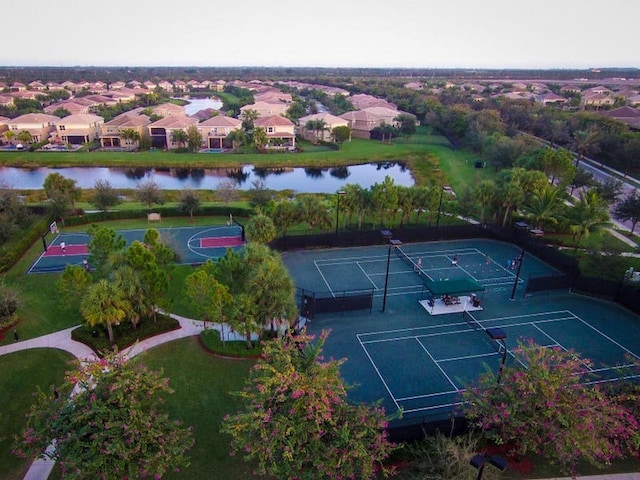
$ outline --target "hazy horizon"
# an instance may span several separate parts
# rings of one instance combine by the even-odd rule
[[[326,0],[320,3],[307,3],[285,0],[269,5],[253,0],[240,3],[187,0],[178,3],[165,0],[132,2],[123,0],[111,0],[107,8],[80,0],[68,0],[59,12],[48,14],[54,6],[46,0],[24,0],[18,8],[32,14],[23,21],[4,22],[3,27],[6,48],[0,51],[0,64],[8,66],[48,66],[53,67],[98,66],[110,67],[129,66],[147,67],[162,66],[224,67],[337,68],[512,69],[517,70],[640,68],[640,57],[635,50],[640,36],[629,0],[610,0],[605,4],[591,0],[540,0],[530,5],[504,0],[401,0],[392,4],[381,0]]]

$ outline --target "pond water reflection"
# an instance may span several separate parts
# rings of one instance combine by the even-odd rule
[[[52,173],[58,173],[77,182],[77,186],[84,188],[93,188],[97,180],[107,180],[115,188],[136,188],[141,181],[154,180],[162,189],[173,190],[180,190],[186,187],[197,189],[215,189],[221,181],[233,179],[239,189],[246,190],[253,188],[254,181],[263,181],[266,188],[274,190],[292,190],[305,193],[334,193],[348,184],[358,184],[366,189],[377,183],[381,183],[387,175],[393,179],[395,184],[403,186],[414,186],[414,181],[410,171],[403,162],[383,162],[360,165],[322,168],[266,168],[247,165],[235,168],[201,169],[169,168],[117,168],[95,167],[47,168],[32,169],[9,167],[0,167],[0,182],[17,189],[31,190],[42,189],[45,178]]]

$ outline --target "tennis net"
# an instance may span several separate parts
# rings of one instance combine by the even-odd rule
[[[396,254],[399,258],[405,262],[410,268],[420,276],[424,283],[428,281],[432,281],[432,278],[424,271],[420,265],[415,262],[398,246],[395,247]]]
[[[488,343],[496,352],[501,353],[506,349],[504,342],[506,335],[502,329],[498,328],[490,328],[488,329],[482,326],[478,320],[467,310],[463,310],[463,317],[466,322],[473,330],[481,333],[484,341]]]

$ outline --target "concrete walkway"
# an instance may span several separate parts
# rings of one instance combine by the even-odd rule
[[[71,333],[77,326],[39,337],[18,342],[0,347],[0,355],[4,355],[25,350],[39,348],[55,348],[69,352],[80,361],[97,359],[96,353],[89,347],[71,339]],[[127,358],[131,358],[145,351],[167,342],[190,336],[198,335],[204,328],[204,322],[190,319],[172,314],[168,314],[180,323],[180,328],[175,330],[146,339],[126,348],[122,352]],[[47,480],[56,462],[47,456],[34,461],[24,477],[25,480]],[[228,336],[229,329],[223,325],[209,322],[206,329],[215,329]],[[50,444],[48,451],[54,447]],[[229,339],[235,340],[235,336]]]
[[[20,351],[37,348],[55,348],[67,351],[80,360],[98,359],[95,352],[85,345],[71,339],[71,333],[78,325],[58,332],[0,347],[0,356]],[[162,344],[175,340],[199,334],[204,328],[204,322],[183,317],[173,314],[167,314],[180,322],[180,328],[172,331],[143,340],[123,350],[122,353],[128,358],[132,358],[141,353]],[[34,461],[25,476],[23,480],[47,480],[56,462],[46,457]],[[640,473],[600,475],[584,477],[556,477],[548,480],[571,480],[578,478],[589,480],[640,480]],[[216,329],[229,340],[244,339],[236,333],[230,333],[230,329],[226,325],[208,322],[207,329]],[[54,447],[50,444],[48,451]]]

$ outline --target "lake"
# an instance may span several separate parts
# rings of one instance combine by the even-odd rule
[[[180,98],[181,100],[185,100],[190,103],[184,106],[185,114],[190,116],[202,110],[210,108],[218,110],[223,106],[223,102],[217,98],[195,98],[190,97],[186,98]]]
[[[302,193],[334,193],[348,184],[358,184],[367,189],[377,183],[382,183],[387,175],[393,179],[395,184],[408,187],[414,185],[414,180],[409,169],[401,162],[383,162],[360,165],[326,168],[258,168],[250,165],[234,168],[204,169],[118,168],[97,167],[33,168],[0,167],[0,183],[22,190],[35,190],[42,189],[45,178],[53,172],[76,181],[77,186],[86,189],[94,187],[96,180],[108,180],[112,187],[120,189],[132,189],[144,181],[153,180],[164,190],[181,190],[187,187],[200,190],[214,190],[221,181],[233,179],[240,190],[250,190],[255,180],[264,181],[266,188],[279,191],[289,189]]]

